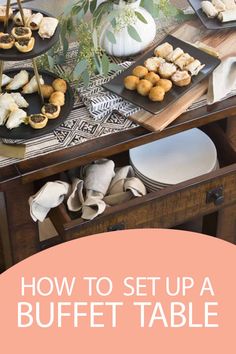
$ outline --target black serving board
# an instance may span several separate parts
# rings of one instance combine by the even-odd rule
[[[226,23],[222,23],[221,21],[216,18],[208,18],[206,14],[202,11],[201,4],[201,0],[188,0],[189,3],[202,23],[207,29],[212,30],[221,30],[225,29],[225,30],[229,29],[236,28],[236,21],[231,21]]]
[[[17,50],[15,46],[11,49],[5,50],[0,48],[0,60],[7,61],[19,61],[33,58],[41,55],[48,51],[52,47],[56,44],[59,39],[60,29],[60,25],[58,24],[57,28],[53,36],[49,39],[43,39],[38,35],[38,31],[32,31],[32,35],[35,39],[35,44],[33,50],[28,53],[23,53]],[[31,8],[31,7],[26,6],[23,8],[31,9],[35,13],[40,12],[46,17],[53,17],[48,13],[44,11]],[[9,19],[7,33],[11,34],[11,31],[15,25],[12,19]],[[0,22],[0,32],[4,32],[4,23]],[[18,8],[13,8],[14,12],[14,16],[18,12]]]
[[[154,48],[146,53],[137,60],[131,67],[124,71],[115,78],[109,82],[103,85],[104,88],[120,96],[126,100],[143,109],[153,114],[157,114],[163,110],[168,106],[173,103],[190,90],[205,78],[220,64],[220,60],[210,55],[187,43],[178,39],[174,36],[168,35],[159,43],[155,47],[160,44],[166,42],[172,44],[174,48],[181,47],[184,51],[184,52],[188,53],[196,59],[199,59],[205,66],[197,76],[193,76],[191,84],[185,87],[178,87],[174,85],[172,89],[166,94],[164,100],[161,102],[154,102],[150,101],[148,97],[144,97],[140,95],[135,91],[130,91],[125,88],[123,82],[125,77],[132,74],[133,69],[138,65],[143,65],[145,60],[150,57],[154,56]]]
[[[30,139],[44,135],[50,133],[62,124],[67,118],[73,107],[74,101],[73,92],[70,86],[67,84],[68,88],[65,97],[65,105],[61,108],[61,112],[59,117],[55,119],[48,120],[48,124],[44,128],[40,129],[34,129],[29,125],[22,124],[17,128],[10,130],[4,126],[0,126],[0,136],[1,138],[17,140],[20,139]],[[29,108],[21,108],[26,111],[28,115],[34,114],[41,113],[41,109],[43,105],[41,101],[40,97],[38,93],[31,94],[23,95],[26,100],[29,104]],[[4,71],[5,74],[11,77],[15,76],[21,70],[25,70],[29,72],[30,78],[35,75],[32,68],[20,68],[18,69],[11,69]],[[54,74],[47,71],[39,71],[39,73],[43,78],[46,84],[51,84],[55,78],[58,78],[58,76]],[[20,88],[19,90],[15,91],[9,91],[9,93],[14,92],[21,92]],[[5,92],[4,88],[2,92]],[[45,102],[49,102],[46,99]]]

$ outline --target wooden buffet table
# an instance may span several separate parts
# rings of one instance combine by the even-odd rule
[[[153,227],[160,228],[171,228],[196,218],[203,217],[203,232],[210,235],[235,243],[236,239],[236,96],[209,107],[205,106],[182,114],[176,121],[160,133],[154,133],[140,127],[94,139],[73,147],[51,153],[41,157],[21,161],[15,164],[0,168],[0,229],[2,256],[3,260],[2,269],[7,268],[41,250],[65,241],[97,233],[122,229]],[[217,148],[221,169],[174,186],[149,194],[142,198],[132,200],[125,204],[107,209],[105,213],[92,221],[84,221],[69,214],[63,205],[55,209],[50,213],[50,217],[58,232],[58,236],[40,243],[38,225],[31,220],[28,203],[28,198],[38,190],[45,181],[57,179],[60,173],[104,157],[112,158],[119,164],[128,163],[128,149],[190,129],[195,127],[201,127],[213,140]]]

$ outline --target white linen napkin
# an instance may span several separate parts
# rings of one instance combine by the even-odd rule
[[[236,94],[236,57],[230,57],[224,60],[223,60],[221,64],[215,69],[210,78],[209,82],[209,86],[207,96],[207,104],[210,105],[220,101],[228,97],[232,96]]]
[[[65,197],[69,194],[70,190],[70,186],[68,183],[60,181],[53,182],[48,182],[34,195],[29,198],[30,212],[32,218],[35,222],[39,221],[43,222],[45,219],[51,208],[54,208],[58,206],[63,202]]]

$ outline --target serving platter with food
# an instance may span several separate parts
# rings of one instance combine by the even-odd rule
[[[220,63],[219,59],[212,56],[185,42],[180,40],[173,36],[167,35],[164,40],[141,57],[129,68],[107,83],[102,86],[108,90],[122,97],[126,100],[153,114],[159,113],[181,97],[209,75]]]
[[[207,29],[214,30],[236,28],[236,4],[235,0],[211,0],[207,1],[203,0],[204,1],[198,0],[187,0],[203,24]]]
[[[9,61],[16,61],[30,59],[38,56],[48,51],[59,39],[60,28],[59,21],[46,12],[45,11],[29,8],[22,8],[24,16],[24,24],[23,22],[19,8],[9,7],[9,18],[6,22],[6,15],[7,7],[1,4],[0,9],[0,60]]]
[[[32,68],[23,68],[21,69],[11,69],[6,71],[3,75],[3,91],[0,97],[0,137],[8,139],[25,139],[37,137],[51,132],[64,122],[73,108],[73,91],[65,80],[59,78],[54,74],[47,71],[39,71],[42,92],[44,97],[44,102],[43,104],[38,93],[38,88],[36,79]]]

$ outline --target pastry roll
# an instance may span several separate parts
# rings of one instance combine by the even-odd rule
[[[210,1],[202,1],[201,3],[202,7],[202,11],[206,14],[208,18],[215,18],[218,14],[218,12],[214,6]]]
[[[13,111],[18,109],[18,107],[13,98],[10,94],[6,93],[0,96],[0,107],[8,110],[9,111]]]
[[[6,9],[7,7],[3,5],[1,6],[0,7],[0,22],[5,22],[6,16]],[[11,7],[9,9],[9,18],[12,18],[13,15],[13,11]]]
[[[184,68],[186,70],[190,72],[191,76],[195,76],[203,69],[205,65],[203,63],[203,66],[199,60],[195,59],[195,60]]]
[[[12,80],[13,79],[8,76],[4,74],[2,76],[2,86],[4,86],[8,84],[12,81]]]
[[[55,105],[56,106],[63,106],[65,103],[65,94],[61,92],[57,91],[55,91],[55,93],[54,91],[50,97],[49,102]]]
[[[11,95],[15,102],[19,108],[26,108],[30,105],[29,104],[20,93],[11,93]]]
[[[9,34],[1,33],[0,34],[0,48],[3,49],[10,49],[14,46],[15,40],[13,36]]]
[[[184,52],[181,48],[177,48],[169,54],[166,58],[166,60],[171,62],[175,62],[175,60],[177,60]]]
[[[16,25],[21,26],[23,26],[24,24],[22,20],[21,14],[19,10],[14,17],[13,20],[14,21]],[[25,22],[25,25],[26,25],[29,19],[32,15],[32,10],[30,9],[23,9],[24,18]]]
[[[157,56],[161,57],[165,59],[173,50],[173,46],[167,42],[166,42],[162,44],[157,47],[154,52],[156,56]]]
[[[167,79],[171,77],[176,71],[177,70],[175,65],[171,63],[165,63],[161,64],[161,65],[159,69],[159,73],[162,78]]]
[[[28,26],[29,26],[31,30],[38,30],[43,19],[43,15],[40,13],[35,13],[37,14],[33,14],[29,19],[28,22]]]
[[[186,66],[195,60],[194,59],[194,58],[187,53],[182,54],[175,62],[174,61],[175,65],[176,65],[182,70],[183,70],[185,66]]]
[[[32,32],[30,28],[26,27],[14,27],[11,32],[14,37],[16,40],[25,39],[30,39],[32,35]]]
[[[227,10],[223,12],[220,12],[218,16],[218,17],[221,22],[225,22],[236,21],[236,9],[232,10]]]
[[[16,42],[15,43],[15,47],[16,47],[18,51],[25,53],[32,51],[33,47],[34,49],[35,42],[35,38],[33,37],[29,38],[31,39],[26,38],[28,39],[21,39]]]
[[[49,17],[44,17],[40,23],[39,32],[38,32],[40,37],[44,39],[47,38],[51,38],[54,34],[58,25],[59,21],[55,18]]]
[[[32,128],[36,129],[40,129],[44,128],[47,124],[48,123],[48,119],[45,115],[41,114],[34,114],[29,117],[29,123]]]
[[[6,89],[11,91],[12,90],[17,90],[27,84],[29,80],[29,75],[27,71],[25,70],[21,70],[13,79],[7,86]]]
[[[226,7],[223,1],[219,0],[212,0],[212,3],[218,12],[225,11],[226,9]]]
[[[27,121],[27,115],[25,111],[21,109],[16,109],[18,110],[13,111],[10,115],[6,123],[6,127],[9,129],[11,129],[19,127],[22,123],[26,123]]]
[[[165,62],[165,59],[164,59],[160,57],[151,57],[153,58],[148,58],[145,62],[144,64],[145,66],[148,70],[149,71],[156,73],[158,69],[159,66],[164,62]]]
[[[7,119],[10,112],[9,111],[9,110],[3,107],[0,107],[0,126],[4,125]]]
[[[173,74],[171,78],[172,82],[177,86],[179,86],[181,87],[189,85],[191,82],[191,77],[187,71],[175,71],[177,72]]]
[[[222,0],[225,5],[227,11],[228,10],[232,10],[236,8],[236,5],[234,0]]]
[[[38,86],[37,81],[35,76],[33,76],[29,82],[23,87],[22,93],[25,94],[31,94],[37,92],[38,92]],[[42,86],[44,83],[44,81],[41,75],[40,78],[40,82]]]

